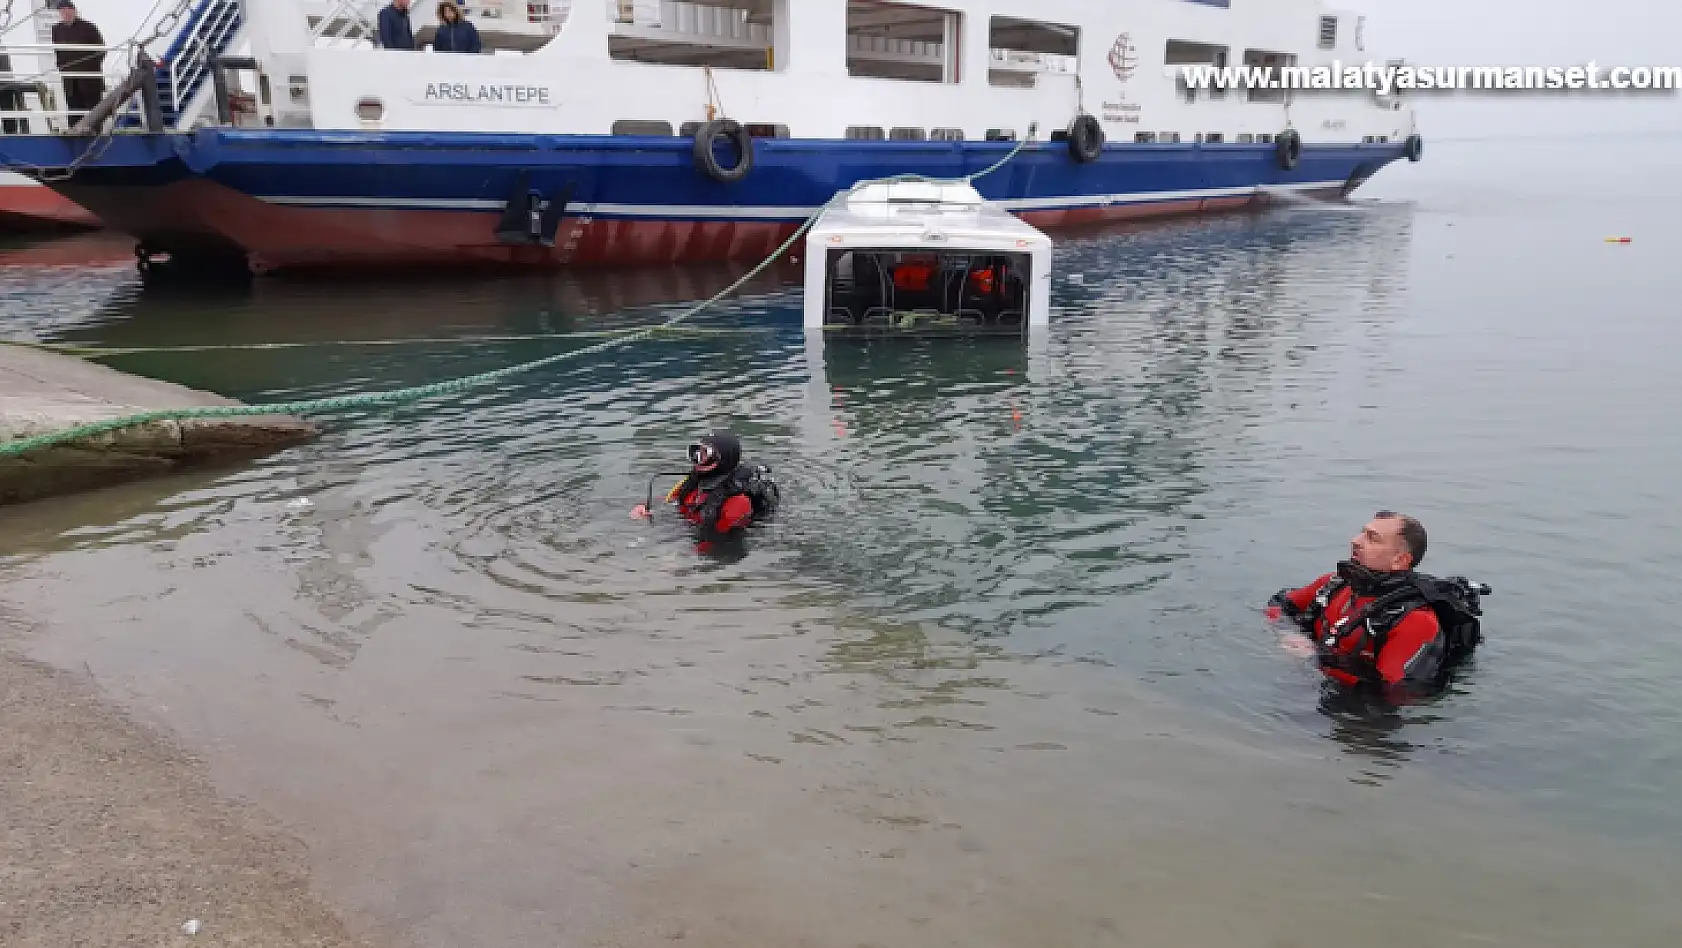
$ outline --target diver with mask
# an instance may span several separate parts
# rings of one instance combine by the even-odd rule
[[[744,529],[757,520],[763,520],[775,510],[780,495],[768,466],[744,463],[740,440],[730,431],[714,431],[689,446],[688,452],[691,468],[680,482],[669,491],[664,500],[675,505],[681,517],[705,531],[722,534]],[[632,518],[652,519],[653,496],[651,479],[648,501],[632,509]]]
[[[1412,517],[1386,510],[1378,512],[1352,539],[1350,557],[1306,587],[1278,591],[1268,603],[1268,616],[1293,620],[1311,642],[1323,673],[1341,686],[1373,686],[1386,693],[1418,694],[1440,688],[1450,671],[1481,643],[1480,596],[1490,593],[1489,587],[1457,577],[1441,579],[1416,571],[1426,552],[1427,538],[1423,526]]]

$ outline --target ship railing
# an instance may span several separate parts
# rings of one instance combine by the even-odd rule
[[[336,45],[347,42],[357,46],[362,40],[372,45],[377,34],[376,21],[379,5],[371,0],[332,0],[321,5],[325,12],[320,14],[309,13],[311,38],[318,45]]]
[[[608,21],[617,34],[703,42],[709,39],[726,39],[741,42],[763,42],[768,44],[772,41],[773,23],[769,13],[745,0],[716,0],[710,3],[685,0],[607,0]]]
[[[572,0],[458,0],[458,10],[481,29],[487,48],[507,48],[494,34],[534,35],[553,36],[559,32],[571,11]],[[313,46],[331,48],[371,48],[377,45],[377,16],[387,0],[314,0],[305,4],[305,13]],[[417,39],[435,24],[429,11],[424,12],[418,2],[411,10],[411,20]]]
[[[848,59],[866,59],[888,62],[911,63],[939,67],[944,61],[944,44],[940,42],[868,35],[850,34],[846,37]]]
[[[1029,73],[1072,74],[1077,72],[1077,57],[1059,54],[995,48],[989,50],[990,68],[999,71]]]
[[[540,31],[552,35],[558,33],[566,22],[573,6],[572,0],[466,0],[462,13],[490,27],[490,21],[501,21],[505,24],[514,25],[522,23],[539,27]]]
[[[115,46],[39,43],[10,43],[0,45],[0,134],[64,134],[70,130],[76,119],[89,112],[89,108],[69,109],[64,81],[79,79],[101,79],[108,92],[121,86],[132,70],[126,55],[131,48],[129,44]],[[59,70],[55,53],[60,51],[100,54],[101,68],[85,70]],[[124,53],[115,70],[104,67],[112,53]]]
[[[191,21],[188,28],[172,46],[179,46],[179,52],[168,62],[160,65],[166,77],[169,92],[168,115],[181,117],[212,68],[212,60],[225,50],[242,23],[238,0],[226,0],[220,3],[210,3]]]

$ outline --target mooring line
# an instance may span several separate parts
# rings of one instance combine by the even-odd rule
[[[0,345],[27,348],[90,359],[139,354],[201,353],[227,351],[259,351],[343,347],[391,347],[432,345],[469,346],[522,342],[549,341],[613,337],[635,329],[591,330],[561,333],[495,335],[459,337],[422,337],[355,340],[323,340],[131,347],[98,345],[86,346],[18,340],[0,340]],[[670,337],[764,334],[774,331],[766,327],[722,328],[677,327],[659,332]]]
[[[1030,125],[1027,135],[999,161],[977,173],[954,179],[938,179],[909,174],[862,181],[838,192],[804,220],[793,233],[755,267],[711,297],[658,324],[636,329],[606,331],[611,337],[596,343],[531,361],[437,383],[387,391],[257,405],[209,406],[149,411],[75,426],[63,430],[0,443],[0,458],[15,457],[43,448],[153,422],[247,416],[298,415],[376,405],[400,404],[459,392],[476,386],[651,337],[675,327],[739,290],[792,248],[825,212],[853,191],[865,186],[900,183],[969,184],[1002,168],[1033,140],[1038,123]]]

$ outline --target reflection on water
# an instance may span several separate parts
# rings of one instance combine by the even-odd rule
[[[1453,219],[1426,201],[1094,232],[1059,246],[1052,333],[1034,343],[805,340],[786,273],[704,321],[741,334],[662,338],[446,400],[335,416],[321,440],[238,470],[155,482],[0,514],[11,577],[5,593],[54,624],[42,653],[91,668],[220,753],[224,775],[306,828],[342,898],[423,944],[577,941],[638,917],[699,943],[789,943],[834,932],[839,944],[1224,943],[1239,923],[1278,942],[1310,943],[1331,904],[1384,944],[1413,942],[1421,903],[1451,939],[1635,944],[1671,925],[1636,837],[1676,835],[1677,709],[1663,685],[1676,657],[1648,567],[1599,572],[1591,594],[1568,575],[1635,555],[1659,563],[1676,520],[1655,474],[1682,446],[1655,422],[1679,394],[1671,373],[1640,373],[1678,340],[1657,314],[1665,270],[1575,268],[1573,282],[1623,287],[1627,319],[1599,361],[1581,358],[1581,329],[1549,314],[1547,279],[1508,285],[1509,309],[1478,296],[1505,261],[1508,221]],[[113,363],[253,400],[385,388],[476,372],[576,345],[560,333],[653,320],[661,307],[712,294],[734,271],[511,281],[256,285],[215,295],[137,289],[121,274],[75,318],[27,307],[6,331],[112,347],[310,342],[287,349],[136,353]],[[1431,568],[1490,579],[1488,645],[1447,696],[1399,711],[1364,707],[1331,695],[1259,618],[1266,596],[1330,568],[1355,526],[1381,506],[1410,510],[1432,530]],[[699,552],[682,524],[629,520],[653,472],[673,470],[696,432],[730,425],[783,484],[781,513],[736,546]],[[1611,645],[1572,624],[1610,595],[1632,625]],[[1529,820],[1532,808],[1618,839],[1615,855]],[[1645,415],[1647,438],[1612,437],[1603,413]],[[1609,654],[1618,662],[1600,677],[1560,674]],[[1550,448],[1549,428],[1592,450],[1570,455]],[[1595,487],[1607,469],[1629,471],[1615,491]]]

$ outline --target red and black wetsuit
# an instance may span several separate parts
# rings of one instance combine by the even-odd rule
[[[1311,626],[1304,629],[1321,651],[1324,674],[1345,685],[1376,681],[1388,687],[1430,678],[1440,668],[1444,647],[1443,634],[1435,611],[1423,603],[1399,616],[1371,616],[1374,626],[1368,629],[1367,612],[1383,594],[1382,590],[1371,596],[1357,596],[1350,585],[1342,582],[1327,600],[1322,614],[1310,609],[1324,587],[1338,577],[1330,572],[1299,589],[1281,591],[1270,605],[1269,616],[1276,618],[1286,613],[1300,622],[1311,617]],[[1340,620],[1352,619],[1341,635],[1334,635]]]
[[[713,432],[701,440],[692,451],[692,458],[699,457],[696,453],[703,445],[709,449],[712,461],[707,470],[695,469],[669,493],[667,500],[676,504],[680,515],[703,530],[724,534],[749,526],[755,516],[767,517],[778,501],[777,489],[767,467],[743,462],[740,441],[730,432]]]
[[[699,526],[705,526],[722,533],[727,533],[740,527],[745,528],[751,523],[753,508],[752,500],[744,493],[736,493],[725,497],[719,504],[715,521],[711,524],[701,524],[710,495],[698,488],[688,492],[686,496],[677,499],[678,511],[686,520]]]

